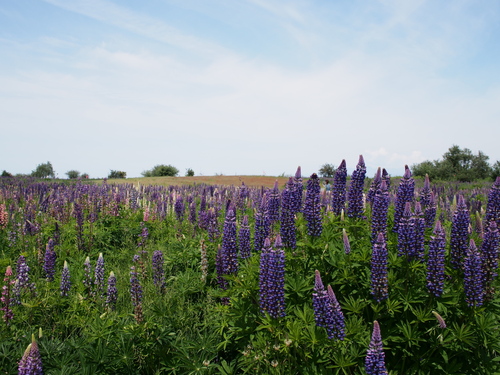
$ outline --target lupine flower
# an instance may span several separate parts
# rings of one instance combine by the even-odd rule
[[[8,221],[8,213],[5,204],[0,204],[0,229],[4,229],[7,227]]]
[[[347,213],[348,217],[353,218],[361,218],[363,214],[364,209],[363,194],[364,183],[366,172],[366,167],[363,156],[360,154],[358,163],[351,177],[351,181],[347,195]]]
[[[164,259],[163,254],[160,250],[156,250],[153,254],[152,259],[153,281],[154,284],[158,289],[161,293],[164,293],[166,287],[164,267]]]
[[[280,195],[278,186],[278,182],[276,179],[273,189],[269,190],[268,201],[268,213],[270,225],[271,225],[279,220],[280,206]]]
[[[104,259],[102,253],[99,253],[99,256],[96,265],[94,273],[94,286],[93,295],[96,297],[102,297],[104,292],[104,275],[105,271],[104,266],[105,266]]]
[[[481,246],[481,251],[483,274],[484,274],[486,299],[489,300],[494,296],[494,281],[497,276],[500,237],[496,222],[493,220],[489,223],[487,232],[485,233],[483,242]]]
[[[335,338],[342,341],[345,337],[345,326],[344,317],[339,304],[333,291],[333,290],[329,284],[326,291],[325,289],[319,272],[317,269],[315,272],[315,285],[313,295],[313,309],[314,309],[316,325],[325,328],[329,339]]]
[[[435,312],[437,311],[432,311],[433,314],[436,318],[438,322],[439,326],[441,329],[445,329],[447,327],[446,324],[446,323],[439,313]]]
[[[484,287],[483,289],[484,278],[481,261],[481,257],[473,239],[471,239],[469,247],[464,260],[464,288],[467,304],[472,307],[478,307],[483,304],[484,296]]]
[[[243,259],[249,258],[251,255],[251,248],[250,231],[250,227],[248,223],[248,217],[249,216],[245,215],[242,220],[238,236],[239,248],[239,257]]]
[[[190,223],[195,224],[197,219],[196,210],[196,202],[194,201],[190,203],[189,208],[189,219]]]
[[[285,188],[282,193],[282,198],[281,221],[280,232],[281,236],[284,246],[294,249],[296,248],[296,228],[295,223],[294,200],[293,202],[294,194],[295,184],[292,178],[290,177]]]
[[[407,256],[409,260],[416,258],[415,237],[415,221],[411,209],[411,203],[406,201],[405,210],[399,222],[398,229],[398,255],[403,257],[403,255]]]
[[[139,239],[138,244],[137,246],[143,248],[144,250],[146,243],[146,242],[149,236],[149,231],[147,227],[144,223],[145,222],[141,222],[141,234],[138,235]]]
[[[70,274],[67,261],[65,259],[64,263],[61,277],[60,288],[60,292],[61,296],[65,297],[68,296],[70,288],[71,288]]]
[[[425,251],[424,243],[425,239],[425,220],[422,211],[420,202],[415,202],[414,219],[415,246],[415,255],[418,260],[423,260]]]
[[[83,283],[87,294],[89,294],[91,290],[93,284],[92,279],[90,258],[87,256],[84,262],[84,272]]]
[[[30,283],[29,277],[29,273],[30,269],[26,262],[25,256],[21,255],[18,259],[16,269],[16,281],[13,289],[14,295],[14,299],[17,304],[21,304],[21,295],[23,291],[29,291],[33,294],[35,291],[36,287],[34,283]]]
[[[225,277],[226,273],[225,272],[225,256],[223,253],[222,247],[220,246],[219,245],[215,260],[216,264],[217,282],[221,290],[227,290],[229,285],[229,283]],[[228,304],[229,303],[229,299],[227,297],[223,297],[221,302],[224,304]]]
[[[388,280],[387,275],[388,253],[386,245],[386,241],[383,233],[379,233],[377,240],[373,246],[372,250],[371,265],[371,293],[375,300],[375,301],[380,302],[388,298]]]
[[[474,228],[476,233],[478,234],[479,238],[483,239],[484,237],[484,230],[481,215],[479,211],[476,211],[475,214],[475,223]]]
[[[387,237],[387,221],[388,211],[390,200],[386,182],[385,180],[380,183],[380,185],[377,190],[373,199],[371,221],[371,240],[372,244],[375,243],[379,233],[383,233],[385,238]]]
[[[285,255],[283,250],[280,236],[278,234],[275,243],[275,249],[271,248],[269,238],[266,238],[261,255],[260,271],[259,275],[260,297],[260,306],[262,313],[267,312],[273,318],[285,317],[285,295],[284,291],[285,281]]]
[[[426,275],[428,291],[436,297],[441,297],[443,291],[445,271],[445,248],[446,242],[445,237],[445,233],[440,221],[438,220],[436,223],[433,235],[430,240],[427,263],[427,275]]]
[[[19,363],[18,368],[18,375],[43,375],[43,369],[41,357],[39,350],[38,345],[35,339],[34,335],[32,335],[32,342],[28,346],[23,355]]]
[[[49,281],[53,281],[54,279],[55,269],[55,265],[57,256],[55,251],[54,248],[55,242],[51,239],[49,239],[46,248],[43,268],[46,275],[47,280]]]
[[[307,223],[307,229],[308,235],[313,236],[320,236],[322,232],[321,203],[320,205],[320,191],[321,189],[319,179],[317,174],[313,173],[310,178],[307,182],[307,186],[306,195],[303,212]]]
[[[467,251],[468,247],[470,216],[463,196],[459,194],[456,210],[452,219],[452,225],[450,239],[451,262],[454,268],[461,268],[463,263],[463,259]]]
[[[351,248],[348,236],[346,231],[344,227],[342,231],[343,233],[343,242],[344,250],[345,254],[349,254],[351,252]]]
[[[142,323],[143,321],[142,300],[143,296],[142,287],[138,278],[135,266],[132,266],[130,273],[130,288],[131,300],[134,307],[134,313],[137,323]]]
[[[295,185],[293,202],[293,209],[295,213],[300,212],[302,209],[303,184],[301,173],[301,167],[299,166],[295,174],[294,181]]]
[[[4,279],[4,284],[2,288],[2,292],[0,300],[2,306],[0,309],[3,313],[3,319],[6,324],[9,325],[14,316],[13,311],[11,307],[13,301],[11,295],[12,287],[16,282],[14,278],[12,278],[13,273],[11,266],[7,266]]]
[[[236,218],[234,210],[231,207],[227,212],[223,230],[222,249],[223,260],[224,274],[228,275],[237,273],[239,268],[237,256],[238,251],[237,242],[237,237]]]
[[[424,181],[424,185],[420,193],[420,202],[423,210],[429,206],[431,202],[431,195],[430,182],[428,174],[426,174],[425,177]]]
[[[383,350],[383,345],[381,336],[380,327],[378,321],[374,321],[372,336],[365,360],[365,370],[368,375],[384,375],[388,374],[385,364],[385,356]]]
[[[333,185],[332,190],[332,199],[331,208],[332,212],[336,215],[340,215],[343,210],[344,210],[346,202],[346,188],[347,174],[346,163],[344,159],[340,164],[335,173]]]
[[[150,217],[150,208],[148,204],[144,209],[143,216],[143,220],[144,222],[148,222]]]
[[[399,187],[398,187],[395,204],[394,223],[393,231],[397,233],[400,221],[404,213],[406,204],[408,202],[413,202],[414,196],[414,192],[415,182],[407,165],[405,165],[405,172],[402,178],[401,178]]]
[[[181,194],[180,193],[177,197],[174,207],[177,219],[181,222],[183,221],[185,208],[184,207],[184,202],[183,198]]]
[[[108,279],[107,287],[106,300],[106,306],[112,310],[115,310],[116,304],[118,297],[118,291],[116,285],[116,277],[113,271],[111,271],[109,276]]]
[[[254,246],[255,252],[261,252],[265,239],[269,236],[270,228],[270,222],[268,217],[267,204],[267,195],[263,195],[260,203],[259,210],[255,214]]]
[[[376,193],[380,188],[382,180],[381,175],[381,169],[382,168],[378,167],[377,171],[370,185],[370,187],[367,193],[366,200],[368,202],[373,203],[374,201],[375,195]]]
[[[383,168],[382,171],[382,181],[385,181],[386,183],[387,188],[389,191],[391,184],[391,176],[390,176],[385,168]]]
[[[435,195],[431,190],[429,204],[425,207],[424,211],[424,215],[426,228],[431,228],[434,224],[434,222],[436,215],[437,210],[436,203]]]
[[[210,241],[214,241],[219,237],[220,233],[218,219],[218,215],[216,212],[214,207],[211,207],[207,212],[207,218],[206,218],[208,225],[208,229],[209,237]]]
[[[500,227],[500,175],[496,179],[489,192],[485,218],[487,225],[493,220],[497,223],[497,228]]]

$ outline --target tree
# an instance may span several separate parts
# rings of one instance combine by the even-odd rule
[[[111,170],[108,176],[108,179],[117,179],[126,178],[126,172],[123,171]]]
[[[324,164],[319,170],[319,172],[320,176],[325,177],[330,177],[330,178],[335,176],[336,169],[333,164]]]
[[[13,175],[5,170],[4,169],[1,175],[1,177],[13,177]]]
[[[191,177],[195,175],[194,171],[190,168],[189,167],[186,171],[186,176]]]
[[[69,179],[77,179],[80,175],[79,171],[75,170],[71,170],[67,172],[66,171],[66,176],[67,175]]]
[[[493,165],[491,169],[491,173],[490,176],[493,180],[497,180],[495,179],[500,176],[500,161],[496,161]]]
[[[145,177],[155,177],[170,176],[174,177],[178,175],[179,171],[178,169],[171,165],[166,165],[160,164],[162,165],[157,165],[150,170],[148,170],[141,173]]]
[[[48,161],[47,163],[43,163],[38,165],[36,169],[31,172],[31,176],[33,177],[40,178],[53,178],[55,177],[55,173],[51,163]]]

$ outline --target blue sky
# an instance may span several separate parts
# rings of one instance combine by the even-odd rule
[[[130,178],[158,164],[173,164],[183,175],[188,167],[197,174],[292,175],[300,164],[304,175],[311,175],[327,162],[336,166],[345,158],[350,174],[362,153],[371,178],[377,167],[384,167],[393,175],[403,175],[405,165],[439,158],[454,144],[487,154],[491,163],[500,159],[500,3],[496,1],[409,1],[166,0],[140,1],[124,0],[9,0],[0,2],[0,124],[1,128],[0,169],[15,173],[30,173],[39,164],[49,160],[60,177],[72,168],[96,178],[107,176],[110,170],[124,170]]]

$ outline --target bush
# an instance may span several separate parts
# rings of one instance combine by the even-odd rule
[[[179,171],[177,168],[171,165],[167,165],[161,164],[162,165],[157,165],[150,170],[142,172],[143,177],[156,177],[169,176],[174,177],[178,175]]]
[[[319,172],[320,176],[325,177],[334,177],[336,170],[336,168],[331,164],[325,164],[320,168]]]
[[[69,179],[77,179],[80,175],[79,171],[75,170],[71,170],[67,172],[66,171],[66,176],[67,175]]]
[[[13,175],[5,170],[4,169],[1,175],[1,177],[13,177]]]
[[[111,170],[108,176],[108,179],[122,179],[126,178],[126,172],[123,171]]]
[[[33,177],[40,178],[53,178],[55,177],[55,173],[51,163],[49,161],[46,163],[39,164],[35,170],[31,172],[31,176]]]
[[[186,176],[191,177],[195,175],[194,171],[190,168],[188,170],[187,168],[186,175]]]

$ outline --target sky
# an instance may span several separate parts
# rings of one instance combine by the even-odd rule
[[[14,174],[30,172],[49,160],[59,178],[66,178],[66,171],[76,170],[93,178],[104,178],[113,170],[125,171],[128,177],[141,177],[141,173],[159,164],[173,164],[183,176],[189,167],[198,175],[293,175],[299,165],[306,178],[327,163],[337,167],[344,158],[351,174],[362,154],[371,178],[379,166],[387,169],[392,176],[402,176],[405,167],[427,160],[438,160],[453,144],[489,155],[491,165],[500,158],[500,2],[493,0],[426,1],[422,0],[141,0],[2,0],[0,6],[0,169]]]

